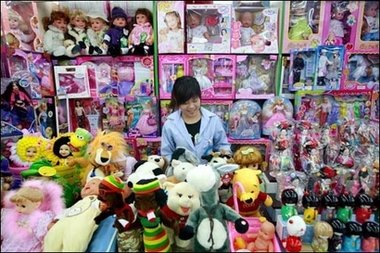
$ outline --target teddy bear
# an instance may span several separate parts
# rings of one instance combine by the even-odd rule
[[[167,189],[168,193],[167,205],[160,209],[170,217],[175,217],[179,225],[179,229],[184,227],[190,213],[200,207],[200,195],[189,183],[185,182],[171,183],[173,182],[164,182],[163,187]],[[191,240],[181,240],[174,232],[171,228],[164,226],[165,230],[166,230],[171,244],[175,244],[177,246],[181,248],[187,248],[190,244]]]
[[[237,232],[242,234],[248,231],[249,225],[247,221],[243,217],[230,207],[224,204],[219,202],[219,198],[217,192],[220,185],[220,172],[206,164],[207,165],[199,165],[187,174],[186,181],[196,189],[200,193],[201,201],[201,207],[191,212],[185,225],[180,231],[179,238],[183,240],[187,240],[194,237],[194,252],[209,252],[213,251],[224,252],[228,252],[230,248],[229,236],[227,226],[227,221],[233,223]]]

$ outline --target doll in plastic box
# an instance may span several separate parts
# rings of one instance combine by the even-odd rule
[[[207,89],[212,87],[212,83],[208,76],[207,77],[208,69],[208,63],[207,59],[194,59],[192,62],[192,68],[194,77],[196,78],[200,86],[201,90]]]
[[[107,53],[104,47],[103,48],[103,43],[104,37],[106,32],[109,28],[107,16],[102,12],[95,10],[91,10],[87,15],[89,19],[89,23],[90,25],[87,30],[87,34],[89,42],[88,53],[88,54],[92,55],[93,54],[104,55]]]
[[[336,159],[336,163],[348,169],[348,168],[352,168],[354,165],[354,160],[351,153],[351,145],[344,143],[342,143],[340,148],[340,152],[337,158]]]
[[[249,59],[248,66],[248,70],[247,68],[248,75],[247,79],[243,80],[241,83],[242,88],[247,88],[251,89],[252,93],[258,93],[264,90],[267,90],[268,87],[266,83],[259,74],[258,72],[258,68],[256,60],[253,56]]]
[[[361,37],[363,41],[378,41],[379,39],[379,4],[376,2],[366,1],[365,6],[363,18],[362,32]]]
[[[193,10],[188,10],[187,13],[186,17],[188,29],[187,36],[187,42],[190,43],[206,43],[210,37],[210,34],[209,34],[206,26],[202,24],[202,18],[201,14]]]
[[[159,41],[159,46],[160,52],[171,53],[182,52],[184,43],[184,32],[182,27],[180,14],[176,11],[170,11],[165,14],[164,21],[167,27],[163,28],[159,31],[160,40]]]
[[[268,130],[270,133],[270,129],[271,129],[280,122],[285,120],[289,117],[287,117],[287,113],[289,110],[289,109],[282,98],[276,98],[270,107],[270,115],[268,119],[264,125],[264,128]]]
[[[127,15],[125,11],[117,6],[112,9],[111,14],[111,27],[107,31],[104,37],[103,44],[103,48],[107,50],[107,53],[113,57],[115,57],[118,55],[123,55],[128,53],[128,37],[129,31],[127,25]]]
[[[329,33],[333,33],[334,36],[335,34],[335,40],[341,44],[343,43],[343,39],[345,35],[344,26],[343,21],[345,14],[348,10],[343,2],[339,3],[332,3],[332,12],[329,29]]]
[[[32,46],[29,44],[34,40],[35,36],[34,32],[30,31],[29,27],[26,25],[23,19],[20,14],[15,11],[11,9],[8,9],[8,18],[10,30],[9,32],[13,34],[16,37],[20,44],[19,48],[25,50],[29,50],[29,51],[33,50]]]
[[[333,229],[332,227],[328,222],[324,221],[317,221],[314,226],[314,235],[311,244],[312,249],[316,252],[328,252],[328,241],[333,235]]]
[[[87,48],[88,41],[87,37],[87,33],[88,19],[87,14],[80,10],[74,10],[70,12],[70,22],[67,27],[68,35],[70,35],[69,39],[65,40],[64,44],[66,47],[66,55],[70,57],[75,57],[81,55],[82,50]]]
[[[85,128],[86,112],[83,106],[81,101],[80,100],[76,100],[75,103],[75,115],[77,120],[78,126],[78,127],[83,128]]]
[[[306,9],[307,1],[292,1],[290,8],[291,12],[290,23],[290,27],[289,31],[288,36],[290,40],[308,40],[310,35],[313,33],[312,28],[309,26],[308,17],[307,18],[308,13]]]
[[[116,99],[114,100],[112,100],[108,101],[107,107],[108,111],[108,119],[109,127],[112,129],[117,129],[121,126],[122,122],[121,117],[123,109],[121,107],[118,100]]]
[[[241,46],[246,46],[251,44],[251,38],[256,34],[253,28],[252,29],[253,24],[254,16],[253,18],[253,13],[248,11],[246,11],[242,13],[241,12],[239,21],[241,22],[240,33],[241,37],[240,38],[240,42]]]
[[[41,102],[41,103],[39,107],[39,113],[37,119],[37,126],[39,127],[39,131],[40,131],[43,137],[47,138],[46,134],[47,122],[48,115],[47,112],[48,107],[46,102]]]
[[[153,49],[154,37],[152,24],[153,22],[153,14],[149,9],[145,8],[138,8],[135,13],[135,23],[129,35],[128,39],[129,45],[129,49],[128,53],[135,55],[153,55]]]
[[[43,44],[44,52],[51,54],[55,56],[61,56],[65,55],[66,51],[64,44],[65,36],[67,32],[67,26],[70,20],[69,16],[66,10],[53,10],[50,15],[50,17],[43,17],[42,22],[45,32],[43,36]]]
[[[154,133],[158,130],[157,126],[156,117],[152,107],[152,101],[147,101],[145,102],[143,106],[144,106],[140,117],[136,125],[136,127],[142,135],[148,135]]]

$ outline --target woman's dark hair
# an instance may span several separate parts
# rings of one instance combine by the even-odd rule
[[[191,76],[184,76],[177,78],[174,84],[171,95],[170,107],[172,110],[176,110],[181,105],[185,103],[189,100],[195,98],[200,98],[201,100],[201,91],[200,86],[196,78],[195,78]]]

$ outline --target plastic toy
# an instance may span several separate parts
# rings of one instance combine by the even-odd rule
[[[90,92],[89,80],[87,73],[87,66],[82,65],[80,66],[73,66],[69,67],[65,66],[54,66],[55,82],[58,96],[65,95],[69,98],[82,98],[91,97]]]
[[[328,221],[336,216],[336,209],[338,205],[338,199],[331,190],[326,193],[325,192],[321,198],[321,204],[322,208],[321,215],[321,220],[324,221]]]
[[[359,194],[355,196],[356,205],[355,214],[356,221],[360,223],[364,223],[364,222],[369,220],[372,213],[373,198],[371,197],[367,194],[363,193],[359,193]]]
[[[318,217],[319,198],[317,196],[313,191],[306,191],[303,196],[302,199],[302,205],[305,209],[304,210],[303,218],[306,224],[309,225],[313,225],[317,219]]]
[[[293,116],[293,106],[287,98],[275,96],[265,101],[263,105],[262,117],[263,133],[265,135],[270,135],[274,129],[274,127],[278,126],[280,122],[286,120],[290,121]]]
[[[184,75],[187,71],[186,56],[178,55],[159,55],[159,61],[160,65],[159,72],[160,84],[159,88],[160,90],[159,94],[161,99],[171,99],[171,92],[173,88],[174,83],[176,79]]]
[[[293,216],[298,215],[298,213],[296,205],[298,201],[298,197],[296,191],[293,189],[284,189],[281,194],[281,203],[282,201],[281,214],[282,218],[284,221],[288,221],[289,218]]]
[[[371,221],[367,221],[369,222],[364,222],[362,225],[363,237],[362,239],[361,250],[367,252],[377,252],[375,251],[379,249],[379,242],[378,235],[380,231],[379,224],[375,222]]]
[[[379,34],[378,30],[379,26],[379,5],[375,3],[371,3],[370,1],[366,1],[359,5],[359,16],[358,21],[357,32],[358,36],[356,36],[355,45],[355,50],[359,50],[369,52],[373,52],[378,51],[379,45],[379,40],[378,42]]]
[[[328,222],[324,221],[317,221],[314,225],[314,235],[313,240],[311,244],[312,249],[316,252],[327,252],[328,250],[328,240],[332,238],[334,232],[332,227]]]
[[[346,225],[340,220],[336,218],[334,218],[328,221],[333,229],[333,236],[329,239],[328,240],[328,251],[331,252],[338,252],[342,250],[343,238],[343,234],[347,233],[346,232]]]
[[[124,113],[125,115],[124,102],[124,98],[121,97],[117,98],[115,97],[111,97],[113,98],[100,99],[100,103],[103,105],[102,114],[103,117],[102,122],[103,128],[104,130],[108,130],[120,132],[124,129],[125,124]]]
[[[123,55],[127,54],[128,50],[128,38],[129,32],[127,28],[127,20],[128,18],[125,11],[120,7],[116,6],[112,8],[111,15],[111,23],[110,27],[107,31],[103,41],[103,46],[107,51],[107,53],[113,57],[115,57],[119,55]]]
[[[214,113],[218,116],[220,117],[223,122],[224,130],[225,128],[226,133],[228,133],[228,125],[230,118],[230,112],[233,100],[230,101],[226,100],[227,101],[215,100],[202,100],[201,105],[203,107]]]
[[[358,223],[354,221],[351,221],[346,223],[346,230],[344,234],[343,241],[342,251],[349,252],[353,252],[360,251],[361,247],[362,235],[363,230],[361,224]]]
[[[301,50],[294,50],[296,49],[290,51],[290,63],[289,70],[290,68],[289,83],[289,91],[306,90],[312,90],[315,79],[315,62],[316,54],[315,49]]]
[[[153,43],[154,43],[152,23],[153,23],[153,15],[151,11],[146,8],[138,8],[135,13],[135,23],[130,33],[128,38],[129,48],[128,54],[139,55],[153,55]]]
[[[202,15],[198,12],[188,10],[186,14],[186,18],[187,20],[189,33],[187,35],[187,41],[190,43],[206,43],[210,37],[210,35],[207,30],[206,26],[202,24]]]
[[[282,244],[285,249],[289,252],[300,252],[302,248],[302,236],[305,234],[306,230],[306,225],[303,219],[299,216],[293,216],[288,219],[286,226],[289,236],[283,239],[282,240]]]
[[[103,12],[95,10],[92,10],[91,12],[87,14],[89,21],[90,26],[87,29],[87,34],[89,42],[88,51],[87,49],[88,54],[93,55],[93,54],[98,55],[104,55],[108,52],[103,48],[103,40],[106,32],[109,28],[109,22],[106,15]]]
[[[261,225],[260,229],[257,234],[247,235],[249,239],[249,241],[253,240],[253,242],[248,242],[247,247],[247,249],[251,251],[252,252],[258,252],[256,251],[265,252],[274,252],[273,238],[275,237],[275,227],[271,222],[267,221],[266,221],[261,224]]]
[[[338,197],[339,201],[339,207],[337,211],[337,218],[344,222],[347,222],[351,220],[352,218],[353,211],[355,206],[355,199],[352,194],[351,192],[345,192]]]
[[[236,60],[235,56],[227,55],[216,55],[212,57],[214,61],[212,67],[215,74],[213,85],[214,94],[202,94],[202,98],[206,99],[211,98],[220,99],[218,98],[233,99],[235,96],[235,87],[234,83],[235,75]]]

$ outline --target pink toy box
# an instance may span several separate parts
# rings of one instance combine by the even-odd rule
[[[225,4],[204,5],[188,4],[186,7],[186,27],[187,53],[230,53],[231,12],[232,6]]]
[[[265,99],[275,95],[275,75],[277,63],[277,55],[236,55],[236,69],[235,92],[235,99],[251,99],[255,98],[260,99]]]
[[[137,160],[141,159],[140,158],[137,146],[137,142],[136,138],[129,137],[125,137],[125,138],[127,145],[127,154],[133,157]]]
[[[26,51],[43,52],[42,45],[42,41],[39,28],[39,22],[36,3],[32,1],[2,1],[1,4],[2,19],[2,23],[3,29],[6,35],[6,39],[8,46],[12,47],[16,49],[21,49]]]
[[[226,132],[226,134],[228,133],[228,129],[229,115],[230,109],[233,102],[231,99],[231,101],[211,100],[202,100],[201,106],[205,108],[214,113],[222,120],[223,126]]]
[[[95,97],[96,98],[85,98],[69,99],[69,117],[71,129],[70,131],[75,132],[75,129],[79,127],[86,129],[93,134],[96,135],[97,129],[101,129],[102,124],[101,121],[101,107],[99,99]]]
[[[170,100],[162,100],[161,98],[160,103],[160,115],[161,121],[160,119],[161,126],[161,130],[170,113],[172,113],[173,110],[169,108]]]
[[[377,86],[377,90],[374,90],[372,94],[371,111],[371,119],[375,121],[379,122],[380,105],[379,104],[379,90]]]
[[[270,98],[265,101],[262,107],[262,135],[271,135],[274,127],[276,127],[281,121],[286,120],[292,121],[293,117],[293,106],[289,99],[282,97],[277,96]]]
[[[379,84],[379,54],[373,54],[357,52],[350,52],[345,55],[345,61],[346,63],[343,72],[341,88],[343,90],[356,90],[371,89]]]
[[[359,1],[359,11],[358,26],[356,36],[355,46],[355,50],[359,50],[361,51],[379,53],[379,5],[377,2],[367,1]]]
[[[242,53],[246,54],[255,53],[278,53],[278,21],[279,13],[278,8],[250,7],[235,7],[233,14],[233,20],[231,28],[231,53]]]
[[[70,125],[71,121],[67,119],[69,119],[69,99],[66,97],[60,97],[62,98],[58,98],[57,105],[56,116],[57,114],[56,120],[58,128],[57,130],[59,134],[69,133],[67,132],[69,132],[71,128]]]
[[[320,44],[327,45],[344,45],[347,51],[354,49],[355,40],[357,35],[357,30],[359,3],[358,1],[328,1],[325,5],[325,10],[323,22],[323,28],[322,43]]]
[[[289,53],[291,49],[315,48],[317,46],[322,44],[322,32],[323,16],[325,12],[325,2],[311,1],[290,1],[285,3],[284,30],[282,50],[283,53]]]
[[[161,143],[161,139],[160,137],[150,138],[144,138],[138,137],[137,139],[136,137],[137,149],[139,153],[139,159],[142,160],[147,160],[148,156],[153,155],[161,155],[160,151]]]
[[[91,97],[90,93],[90,89],[87,70],[87,66],[54,66],[55,81],[57,93],[58,96],[66,96],[69,98],[82,98]]]
[[[110,97],[108,98],[99,98],[99,102],[102,106],[102,122],[103,130],[107,130],[119,132],[123,132],[126,124],[125,115],[125,110],[124,106],[125,98],[123,97]]]
[[[184,71],[187,69],[186,59],[187,60],[186,56],[182,55],[159,55],[159,95],[160,99],[170,99],[172,90],[175,80],[179,77],[183,76],[188,71]]]
[[[157,1],[157,19],[158,41],[158,50],[159,54],[174,53],[185,53],[184,47],[185,37],[185,24],[184,15],[185,17],[184,8],[184,1]]]

